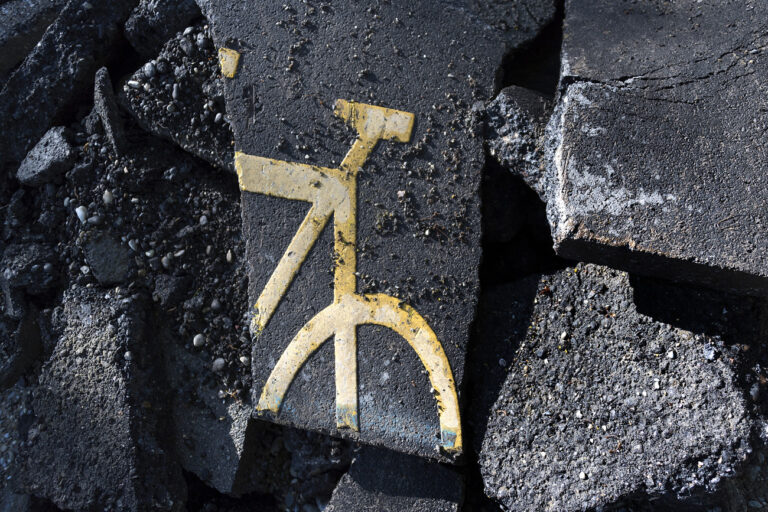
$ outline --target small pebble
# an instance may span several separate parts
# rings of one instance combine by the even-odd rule
[[[53,266],[51,263],[45,263],[43,267],[43,269],[46,273],[50,273],[52,272],[54,267]]]
[[[108,205],[112,203],[114,198],[112,192],[109,190],[105,190],[102,197],[104,204]]]
[[[208,223],[208,219],[206,215],[202,215],[199,220],[200,225],[203,226],[207,224]]]
[[[154,76],[156,71],[155,64],[151,61],[145,64],[143,68],[144,75],[149,78],[155,77]]]
[[[134,239],[132,239],[128,241],[128,244],[131,250],[135,251],[134,252],[138,251],[138,241]]]
[[[587,477],[586,473],[582,472],[579,473],[579,477],[581,480],[585,480]]]
[[[171,265],[171,259],[168,255],[161,257],[161,262],[162,266],[166,269],[169,269]]]
[[[504,358],[500,358],[498,362],[499,366],[504,367],[506,367],[507,363],[507,362]]]
[[[132,355],[131,351],[126,351],[124,355],[125,360],[129,361],[132,360]]]
[[[216,298],[215,297],[212,301],[210,306],[212,310],[216,311],[220,310],[222,306],[220,301]]]
[[[76,208],[75,211],[76,214],[81,223],[85,224],[87,220],[88,216],[88,211],[86,207],[81,205]]]
[[[250,364],[250,358],[246,356],[242,356],[239,358],[241,363],[246,366]]]
[[[226,255],[226,259],[227,263],[232,263],[233,259],[233,255],[231,250],[228,250]]]
[[[180,87],[178,83],[175,83],[173,86],[172,96],[173,100],[178,100],[180,95]]]
[[[205,343],[205,338],[203,334],[196,334],[193,339],[193,343],[194,347],[202,347]]]
[[[223,117],[222,113],[218,113],[215,115],[214,122],[217,123],[221,123],[222,119],[223,121]]]
[[[222,371],[225,367],[225,360],[222,358],[218,358],[213,361],[212,366],[212,370],[217,373]]]

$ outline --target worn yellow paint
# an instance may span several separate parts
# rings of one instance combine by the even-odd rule
[[[240,53],[238,51],[223,47],[218,50],[219,62],[222,74],[225,78],[234,78],[236,73],[240,57]]]
[[[309,252],[333,215],[335,264],[333,302],[302,327],[282,354],[266,382],[256,409],[278,413],[285,395],[298,372],[312,354],[328,339],[334,337],[336,385],[336,411],[337,427],[359,430],[357,379],[357,326],[365,324],[381,325],[394,331],[405,339],[417,354],[428,373],[437,401],[443,449],[457,453],[463,448],[457,392],[449,362],[437,337],[423,317],[411,307],[388,295],[358,295],[356,281],[356,241],[357,173],[380,140],[410,141],[414,121],[413,114],[386,108],[343,100],[336,102],[334,113],[356,129],[359,135],[338,169],[279,161],[237,152],[234,158],[241,190],[312,203],[309,211],[258,299],[251,329],[257,334],[265,328]]]

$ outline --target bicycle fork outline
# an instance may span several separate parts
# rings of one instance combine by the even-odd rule
[[[296,374],[313,353],[327,340],[334,336],[334,345],[337,427],[359,431],[357,380],[357,325],[376,324],[392,329],[405,339],[416,352],[427,371],[438,406],[442,448],[450,452],[461,452],[462,438],[457,392],[450,365],[440,342],[430,326],[416,310],[393,297],[381,294],[357,295],[356,271],[357,205],[357,173],[380,140],[410,141],[415,115],[406,112],[338,99],[333,113],[357,130],[358,136],[338,169],[276,160],[235,152],[235,165],[241,190],[312,203],[310,209],[257,300],[251,328],[256,337],[267,325],[311,249],[333,215],[334,221],[334,295],[332,304],[321,311],[303,327],[286,348],[266,381],[256,411],[278,413],[284,397]]]

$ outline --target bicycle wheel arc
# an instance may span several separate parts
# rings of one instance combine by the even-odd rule
[[[441,447],[448,452],[460,452],[463,446],[457,393],[450,365],[442,346],[430,326],[416,310],[393,297],[381,294],[363,296],[355,295],[346,296],[339,302],[326,307],[311,319],[295,336],[283,353],[266,381],[257,407],[257,411],[267,411],[278,414],[284,398],[297,373],[313,353],[329,339],[347,326],[373,324],[389,328],[405,339],[416,353],[427,371],[437,404],[441,433]],[[345,410],[344,414],[357,414],[356,403],[353,411]],[[357,376],[355,371],[353,385],[356,392]]]

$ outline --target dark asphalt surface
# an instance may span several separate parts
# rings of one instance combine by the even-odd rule
[[[507,49],[526,40],[546,17],[520,24],[522,28],[490,27],[475,13],[488,11],[462,2],[368,6],[351,2],[321,6],[289,1],[285,6],[238,4],[222,1],[209,3],[215,42],[242,53],[236,77],[226,81],[227,112],[235,134],[236,150],[263,157],[336,167],[349,149],[356,134],[331,114],[336,99],[360,101],[415,113],[416,124],[409,144],[381,142],[358,176],[358,292],[391,294],[414,307],[429,322],[445,349],[458,387],[462,384],[466,345],[477,299],[480,252],[480,174],[485,161],[474,104],[492,97],[496,72]],[[335,428],[333,343],[322,346],[295,379],[277,418],[278,422],[321,431],[416,454],[438,457],[439,431],[437,411],[427,377],[415,353],[397,335],[380,327],[364,326],[358,329],[360,433],[340,432]],[[282,352],[301,327],[332,300],[332,231],[326,228],[272,319],[253,346],[254,401]],[[250,266],[250,297],[254,303],[307,211],[309,205],[245,192],[243,199],[243,223]]]
[[[768,156],[765,147],[768,124],[768,88],[765,78],[768,67],[768,5],[758,1],[685,2],[665,5],[652,1],[634,2],[631,6],[609,0],[592,2],[566,1],[561,85],[563,93],[550,126],[548,197],[553,236],[559,254],[575,260],[596,262],[645,274],[764,296],[768,293],[768,246],[764,235],[768,220],[766,201]]]

